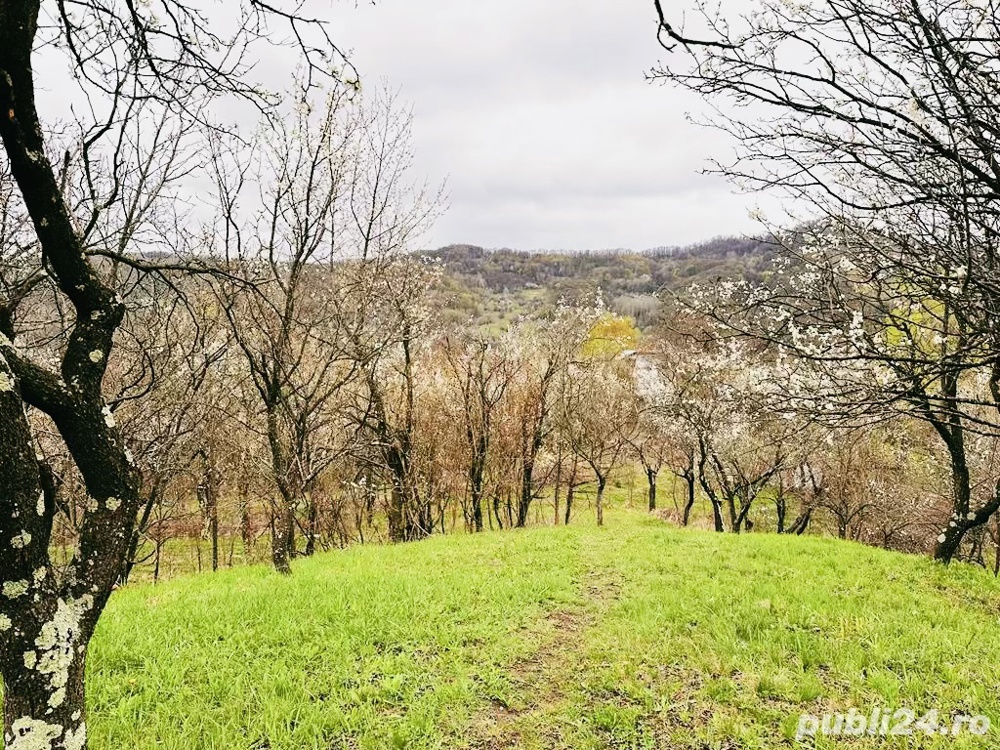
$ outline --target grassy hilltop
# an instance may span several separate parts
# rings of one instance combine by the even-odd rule
[[[959,565],[946,569],[927,561],[818,537],[734,536],[672,529],[638,512],[616,509],[603,529],[588,525],[442,538],[393,547],[364,546],[296,562],[294,576],[285,580],[262,566],[119,590],[99,628],[89,663],[92,748],[257,750],[303,748],[791,748],[799,714],[879,705],[895,708],[984,715],[1000,723],[1000,585],[979,570]],[[818,739],[801,746],[966,748],[995,746],[990,736]]]

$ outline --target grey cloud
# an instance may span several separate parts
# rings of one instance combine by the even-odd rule
[[[685,113],[706,111],[697,97],[645,81],[646,73],[664,54],[656,42],[652,0],[506,0],[494,4],[459,0],[379,0],[375,3],[329,5],[312,0],[316,13],[333,14],[332,34],[351,54],[367,85],[386,78],[413,107],[416,169],[433,184],[447,177],[450,209],[424,240],[428,246],[459,242],[527,248],[564,248],[645,247],[692,242],[721,233],[755,231],[747,215],[756,198],[734,194],[726,182],[699,174],[711,157],[729,158],[733,145],[717,132],[687,123]]]

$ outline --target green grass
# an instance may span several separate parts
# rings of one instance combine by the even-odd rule
[[[799,714],[885,707],[985,715],[1000,722],[1000,585],[980,570],[960,565],[945,569],[930,562],[824,538],[724,535],[671,529],[642,513],[612,509],[602,530],[581,515],[575,526],[437,538],[413,545],[355,548],[296,562],[293,578],[283,579],[260,566],[121,590],[114,595],[91,650],[89,681],[91,748],[183,749],[400,748],[761,748],[972,748],[996,746],[996,728],[986,737],[819,738],[797,746],[793,739]]]

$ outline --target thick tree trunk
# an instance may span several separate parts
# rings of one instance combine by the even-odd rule
[[[775,503],[777,519],[777,533],[781,534],[785,533],[785,527],[787,511],[787,504],[784,496],[778,495],[775,499]]]
[[[0,465],[0,673],[4,686],[4,737],[7,750],[82,750],[86,744],[84,689],[84,669],[90,637],[113,585],[122,573],[133,527],[122,514],[128,512],[133,522],[138,505],[137,476],[115,475],[114,464],[105,465],[107,473],[98,479],[92,474],[105,446],[99,440],[89,461],[76,461],[86,469],[87,488],[97,497],[98,509],[84,515],[80,546],[63,581],[59,580],[49,561],[48,548],[54,511],[54,489],[43,465],[35,459],[30,430],[11,374],[1,353],[0,358]],[[130,500],[127,506],[120,499],[97,491],[117,486]],[[76,438],[67,443],[78,447]]]
[[[811,520],[812,509],[807,507],[795,520],[787,529],[785,533],[798,535],[802,535],[806,530]]]
[[[847,540],[847,522],[845,519],[838,517],[838,538],[842,540]]]
[[[971,493],[971,479],[965,450],[964,427],[959,416],[956,412],[947,423],[931,422],[945,442],[949,452],[952,486],[952,514],[948,524],[939,537],[934,553],[935,560],[948,564],[958,552],[965,534],[969,529],[986,522],[988,517],[978,520],[970,513]],[[953,395],[958,381],[950,381],[945,387],[945,391]]]
[[[725,531],[722,509],[722,505],[717,498],[711,498],[711,504],[713,512],[714,528],[715,532],[722,533]]]
[[[1000,480],[995,485],[993,498],[984,506],[977,511],[967,513],[964,519],[957,514],[953,514],[952,518],[939,537],[934,553],[934,559],[947,565],[958,552],[965,536],[970,530],[978,528],[987,523],[1000,508]]]
[[[87,737],[86,730],[84,683],[86,652],[89,636],[73,630],[79,626],[79,606],[60,601],[59,607],[34,638],[21,649],[4,659],[2,672],[5,689],[3,735],[7,750],[85,750]],[[18,664],[16,659],[23,654],[22,663]]]
[[[468,435],[469,444],[472,451],[472,459],[470,464],[468,477],[471,494],[473,529],[476,533],[484,531],[483,506],[486,462],[488,447],[488,440],[485,434],[476,438],[470,428]]]
[[[483,501],[483,496],[481,483],[477,485],[473,484],[471,495],[472,526],[475,533],[484,532]]]
[[[48,551],[54,498],[44,492],[43,473],[32,449],[32,437],[15,379],[4,357],[0,352],[0,536],[0,674],[4,683],[3,716],[4,745],[10,750],[25,748],[44,750],[79,750],[85,746],[85,707],[83,697],[83,668],[91,629],[101,602],[89,594],[77,600],[62,597],[49,564]]]
[[[9,167],[32,222],[47,274],[74,309],[58,371],[41,365],[15,343],[15,332],[7,306],[0,306],[0,461],[0,671],[4,684],[4,737],[7,750],[83,750],[86,745],[83,681],[87,649],[92,631],[112,589],[121,576],[139,508],[139,477],[102,395],[102,384],[115,334],[125,314],[124,304],[113,289],[106,287],[90,262],[49,157],[35,106],[32,63],[40,4],[36,2],[1,2],[0,15],[0,131]],[[51,417],[82,478],[91,502],[80,523],[78,547],[67,570],[58,578],[47,551],[55,512],[51,472],[35,455],[34,439],[24,411],[27,404]]]
[[[723,533],[725,530],[722,511],[722,504],[716,492],[707,478],[706,473],[706,466],[709,455],[708,449],[704,440],[699,438],[699,447],[698,477],[703,489],[708,497],[712,507],[714,523],[714,530],[719,533]]]
[[[736,517],[735,523],[732,530],[737,534],[744,530],[751,531],[753,527],[753,522],[747,517],[751,508],[751,502],[747,501],[741,500],[741,504],[740,509]]]
[[[493,495],[491,506],[498,529],[502,530],[504,527],[500,506],[501,500],[499,493]]]
[[[726,493],[726,497],[725,500],[730,522],[730,528],[733,533],[739,533],[739,527],[737,521],[738,516],[735,503],[735,497],[730,493]]]

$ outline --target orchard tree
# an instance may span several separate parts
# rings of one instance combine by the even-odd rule
[[[596,483],[595,509],[598,527],[604,524],[604,495],[608,481],[613,471],[621,465],[630,439],[635,432],[636,418],[634,400],[631,396],[633,385],[629,377],[628,364],[618,359],[591,359],[571,366],[568,372],[568,383],[560,408],[561,431],[572,453],[593,472]]]
[[[486,485],[488,463],[491,458],[491,449],[496,441],[500,408],[514,377],[514,361],[504,341],[492,341],[484,337],[473,336],[460,340],[449,336],[444,345],[447,370],[457,392],[458,418],[463,427],[467,482],[469,501],[467,524],[476,533],[484,530],[483,502]]]
[[[661,376],[655,359],[648,354],[637,354],[635,358],[634,367],[636,427],[628,442],[632,452],[642,466],[647,482],[647,495],[648,511],[654,511],[657,507],[657,480],[660,471],[668,462],[674,447],[666,414],[670,390],[667,384]],[[690,486],[689,501],[684,514],[684,525],[686,525],[693,499],[693,484],[694,478],[692,473]]]
[[[244,153],[239,141],[215,144],[213,165],[219,209],[217,234],[225,265],[244,277],[222,287],[219,296],[255,390],[271,457],[270,475],[278,492],[271,519],[273,565],[287,575],[295,552],[296,513],[307,505],[313,485],[338,454],[331,442],[327,406],[358,370],[348,350],[349,333],[343,333],[340,303],[349,293],[344,287],[349,273],[338,273],[337,262],[342,259],[336,230],[341,211],[350,194],[356,120],[345,91],[337,88],[323,96],[316,111],[308,88],[301,84],[294,93],[295,108],[287,124],[280,123]],[[252,218],[244,217],[248,202],[254,208]],[[261,196],[246,195],[259,184]]]
[[[738,141],[738,158],[717,168],[750,187],[775,190],[808,208],[813,224],[804,231],[774,234],[786,250],[797,279],[776,280],[751,294],[738,293],[740,304],[715,307],[734,329],[769,340],[819,364],[826,382],[815,394],[823,410],[844,411],[851,400],[859,411],[898,406],[931,425],[948,452],[951,469],[951,513],[933,554],[947,563],[958,551],[966,534],[984,525],[1000,507],[1000,483],[992,476],[990,497],[974,501],[967,450],[970,432],[995,434],[1000,417],[1000,368],[998,250],[1000,175],[996,160],[1000,127],[995,64],[1000,43],[996,2],[826,0],[800,3],[754,2],[748,10],[724,3],[717,11],[700,2],[684,27],[655,0],[660,41],[672,57],[652,74],[701,94],[726,115],[714,122]]]
[[[538,477],[540,457],[554,435],[557,426],[554,414],[560,390],[565,383],[568,369],[578,354],[598,313],[591,307],[569,305],[561,302],[547,319],[521,321],[509,331],[507,337],[516,361],[513,387],[510,391],[508,418],[514,423],[516,463],[520,481],[517,510],[516,525],[521,528],[526,524],[530,507],[544,483],[544,476]],[[552,462],[557,472],[561,471],[561,462],[557,459]],[[556,496],[555,519],[559,519],[558,500]]]
[[[229,351],[230,340],[221,321],[211,315],[212,297],[207,286],[186,278],[182,294],[166,300],[154,294],[130,311],[123,323],[123,334],[105,379],[111,395],[109,403],[141,475],[141,504],[122,575],[125,582],[139,560],[141,539],[149,530],[158,506],[174,484],[201,462],[213,476],[206,486],[216,487],[219,472],[206,466],[216,462],[218,434],[234,427],[222,409],[232,390],[219,384],[218,368]],[[216,504],[209,503],[210,530],[217,569],[218,521]]]
[[[387,511],[389,540],[393,542],[414,541],[432,534],[435,521],[431,499],[421,491],[420,473],[421,459],[419,425],[421,378],[425,375],[436,326],[434,312],[429,305],[429,292],[436,286],[439,270],[417,258],[387,254],[378,275],[375,291],[358,310],[366,325],[353,336],[353,348],[361,373],[351,414],[366,447],[360,457],[388,480],[389,492]]]

